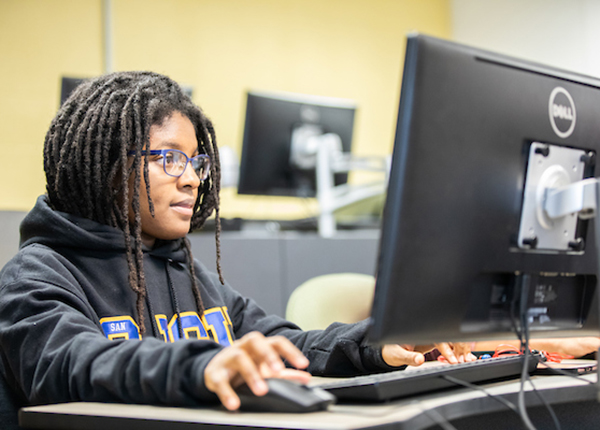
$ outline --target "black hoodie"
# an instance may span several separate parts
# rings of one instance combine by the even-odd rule
[[[243,297],[228,285],[221,285],[217,276],[195,260],[195,268],[205,309],[202,319],[198,315],[182,240],[158,241],[152,249],[145,249],[143,262],[147,288],[145,320],[146,334],[140,337],[136,321],[136,295],[129,286],[123,234],[120,230],[85,219],[52,210],[43,195],[21,224],[21,250],[0,272],[0,367],[11,388],[24,404],[50,403],[76,400],[179,405],[193,405],[217,399],[205,386],[203,376],[205,367],[212,357],[234,340],[252,331],[259,331],[266,335],[283,335],[292,341],[310,360],[309,372],[316,375],[350,375],[391,369],[383,361],[379,350],[367,346],[364,341],[366,322],[348,325],[335,323],[324,331],[305,331],[277,316],[268,316],[253,300]]]

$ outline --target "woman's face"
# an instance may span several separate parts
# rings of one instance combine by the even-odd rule
[[[141,172],[140,199],[140,207],[142,230],[142,242],[151,248],[157,239],[170,240],[184,237],[188,233],[193,212],[193,208],[197,198],[200,179],[189,163],[180,177],[169,176],[165,173],[161,156],[148,155],[148,177],[150,185],[150,193],[154,207],[154,218],[150,213],[143,172]],[[152,125],[149,134],[150,149],[176,149],[182,151],[190,158],[198,154],[198,143],[194,127],[190,120],[179,112],[175,112],[170,116],[164,119],[162,125]],[[133,219],[133,211],[130,207],[129,218],[131,223]],[[133,189],[133,181],[130,179],[130,196]]]

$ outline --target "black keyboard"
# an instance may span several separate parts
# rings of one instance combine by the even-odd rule
[[[335,395],[338,400],[347,401],[380,402],[448,388],[457,388],[462,386],[451,380],[453,378],[473,384],[513,378],[518,378],[521,374],[524,361],[524,355],[508,355],[494,358],[480,359],[476,361],[449,365],[416,368],[335,380],[315,384],[319,387]],[[528,373],[534,372],[539,360],[539,355],[529,356],[528,363]]]

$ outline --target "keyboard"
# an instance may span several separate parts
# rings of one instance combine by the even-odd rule
[[[421,367],[410,368],[410,370],[402,370],[347,378],[314,384],[334,395],[339,401],[383,402],[398,398],[444,389],[461,387],[461,385],[451,381],[449,377],[474,384],[520,377],[524,361],[524,355],[508,355],[499,357],[480,359],[476,361],[451,365],[447,364],[428,366],[428,362]],[[540,357],[534,354],[528,358],[528,373],[534,372]]]

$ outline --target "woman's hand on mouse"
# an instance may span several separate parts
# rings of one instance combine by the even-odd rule
[[[386,364],[396,367],[405,365],[418,366],[424,363],[425,359],[424,354],[436,348],[445,359],[449,363],[453,364],[470,361],[474,361],[477,359],[471,352],[469,343],[439,343],[431,345],[393,345],[395,344],[385,345],[382,349],[382,357]]]
[[[305,384],[310,378],[310,374],[304,371],[296,369],[305,369],[309,363],[307,358],[287,339],[281,336],[266,337],[259,332],[251,332],[221,350],[208,364],[204,372],[204,379],[207,389],[215,393],[223,405],[229,410],[239,409],[240,401],[234,389],[245,381],[253,393],[259,396],[266,394],[268,387],[263,379],[273,377],[296,380]],[[283,362],[282,358],[288,361],[295,369],[286,368]]]

